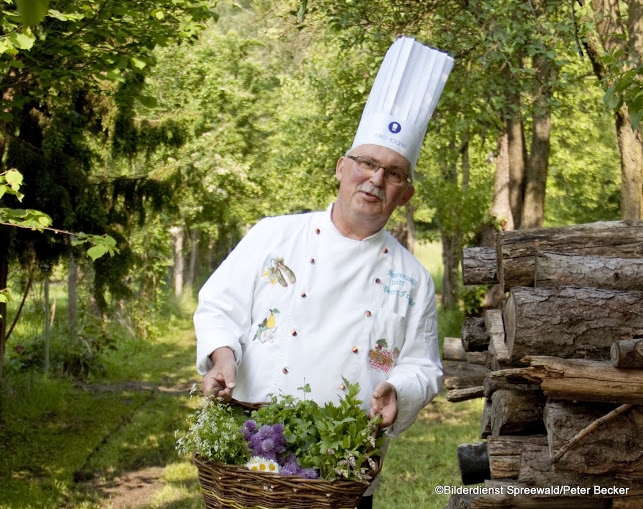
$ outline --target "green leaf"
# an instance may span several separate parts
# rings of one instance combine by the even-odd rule
[[[131,60],[132,65],[137,68],[140,69],[144,69],[147,65],[148,64],[144,61],[136,57],[132,57]]]
[[[20,13],[23,24],[30,26],[36,25],[42,21],[47,13],[47,11],[49,4],[49,0],[16,0],[16,5],[19,13]]]
[[[29,50],[32,48],[35,41],[35,37],[22,33],[13,33],[8,36],[9,42],[15,47],[19,49]]]
[[[106,246],[102,245],[96,245],[88,249],[87,253],[92,259],[94,261],[106,254],[108,251]]]
[[[18,191],[23,182],[23,177],[21,173],[14,169],[10,169],[12,170],[7,171],[5,175],[5,179],[7,183],[14,191]]]

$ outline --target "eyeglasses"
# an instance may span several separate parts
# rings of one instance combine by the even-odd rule
[[[394,185],[401,186],[406,182],[410,182],[410,176],[395,168],[387,168],[369,159],[359,156],[347,155],[346,157],[356,162],[359,170],[363,173],[369,175],[369,176],[375,174],[381,167],[384,171],[384,176],[386,181]]]

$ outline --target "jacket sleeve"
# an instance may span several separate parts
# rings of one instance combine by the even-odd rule
[[[212,363],[209,357],[212,352],[221,347],[228,347],[233,350],[237,366],[242,360],[242,346],[251,324],[251,314],[255,287],[261,276],[261,262],[263,221],[252,228],[210,277],[199,292],[197,309],[193,317],[197,341],[197,352],[196,367],[198,372],[203,375],[211,369]]]
[[[394,438],[409,427],[415,420],[420,411],[437,395],[441,388],[443,379],[443,371],[439,352],[437,314],[435,295],[433,283],[429,275],[423,297],[418,297],[414,311],[408,318],[404,345],[387,381],[396,388],[398,404],[398,416],[395,422],[387,429],[387,435]]]

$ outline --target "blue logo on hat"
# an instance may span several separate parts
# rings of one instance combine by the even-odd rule
[[[395,122],[391,122],[388,126],[389,131],[394,134],[396,134],[400,132],[402,128],[400,124],[399,123],[394,121]]]

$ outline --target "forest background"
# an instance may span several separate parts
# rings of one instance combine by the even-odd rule
[[[410,205],[396,213],[388,227],[410,249],[432,240],[442,245],[441,304],[458,330],[457,317],[480,307],[486,288],[463,288],[458,271],[463,246],[489,244],[496,229],[513,229],[619,219],[643,220],[643,93],[642,88],[643,6],[640,0],[575,2],[552,0],[435,1],[323,0],[318,1],[72,0],[2,1],[0,15],[0,376],[4,396],[15,377],[36,372],[85,382],[99,376],[109,354],[121,347],[122,331],[152,343],[160,333],[171,303],[191,307],[195,291],[244,234],[260,217],[326,208],[336,192],[335,163],[350,145],[369,91],[386,49],[397,36],[408,35],[451,54],[456,63],[431,122],[417,169],[416,194]],[[48,299],[50,281],[65,289],[66,317],[52,327],[55,304]],[[44,308],[44,331],[20,326],[20,315],[31,306]]]

